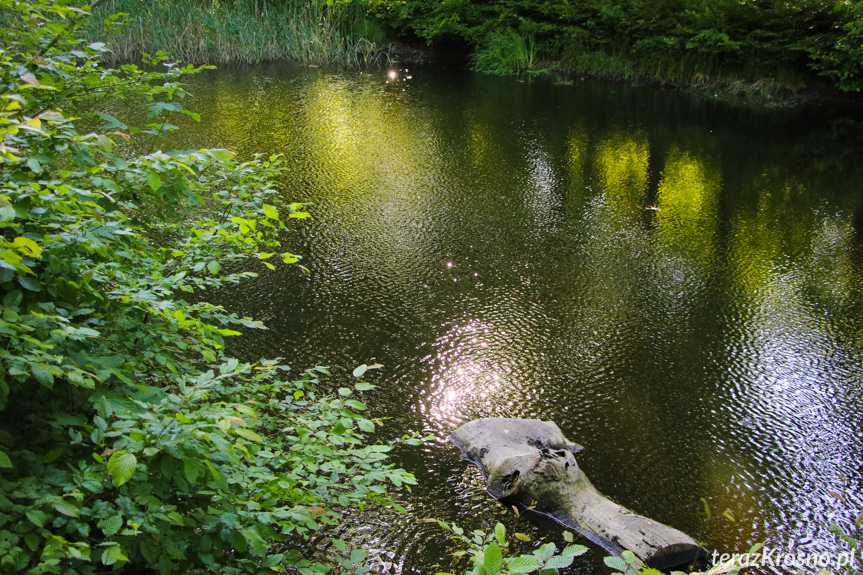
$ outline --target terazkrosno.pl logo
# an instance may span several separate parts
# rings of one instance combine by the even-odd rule
[[[759,551],[743,554],[724,554],[714,551],[712,557],[714,565],[722,564],[733,560],[738,567],[779,567],[799,569],[842,569],[854,566],[863,562],[857,552],[851,550],[835,553],[822,553],[802,552],[790,553],[774,548],[763,547]]]

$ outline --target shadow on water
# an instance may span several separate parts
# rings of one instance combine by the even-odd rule
[[[389,417],[380,439],[411,431],[435,434],[439,441],[424,448],[400,450],[398,460],[416,474],[420,485],[400,496],[408,515],[381,508],[348,517],[339,535],[375,550],[378,563],[391,572],[426,573],[449,566],[451,549],[440,527],[421,518],[436,517],[471,528],[490,528],[498,519],[512,529],[561,541],[557,526],[527,522],[487,496],[479,474],[444,439],[459,424],[482,415],[553,419],[569,437],[587,447],[580,460],[597,488],[623,505],[682,530],[719,552],[743,552],[760,540],[785,552],[836,552],[840,547],[826,526],[851,520],[861,508],[863,286],[860,119],[824,109],[767,112],[688,98],[676,93],[584,82],[567,85],[417,68],[375,73],[336,73],[272,66],[219,71],[195,83],[196,107],[207,118],[176,145],[206,145],[283,154],[290,168],[283,188],[289,200],[309,202],[314,217],[285,236],[286,248],[303,256],[309,277],[294,268],[271,273],[223,294],[227,306],[266,321],[270,330],[246,336],[233,351],[248,358],[283,356],[297,368],[319,363],[333,366],[333,386],[350,379],[353,366],[375,359],[386,367],[369,375],[379,390],[364,393],[373,415]],[[573,567],[572,573],[607,573],[596,549]],[[707,520],[702,497],[713,511]]]

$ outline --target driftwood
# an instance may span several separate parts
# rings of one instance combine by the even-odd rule
[[[480,467],[487,482],[489,493],[496,498],[528,506],[535,502],[536,510],[549,515],[566,526],[579,531],[614,554],[619,554],[625,549],[631,550],[647,567],[665,569],[691,562],[704,554],[704,550],[692,538],[677,530],[635,513],[607,499],[591,483],[580,469],[574,456],[584,448],[567,439],[555,423],[536,420],[488,418],[472,421],[459,427],[449,438],[461,450],[464,458]]]

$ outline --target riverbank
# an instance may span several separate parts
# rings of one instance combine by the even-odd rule
[[[753,80],[733,76],[713,77],[702,74],[694,74],[688,78],[668,78],[655,74],[639,73],[635,66],[619,63],[604,70],[599,68],[581,68],[558,61],[543,60],[537,63],[534,68],[526,71],[509,73],[530,76],[555,76],[558,82],[566,84],[582,81],[592,80],[683,92],[713,100],[721,100],[766,107],[792,107],[807,104],[853,106],[863,105],[863,98],[855,93],[843,93],[825,82],[814,79],[809,82],[797,81],[783,81],[767,77]],[[461,51],[450,48],[437,49],[411,42],[395,42],[389,45],[388,59],[395,63],[407,64],[426,63],[439,63],[443,65],[476,69],[472,58]]]
[[[370,14],[362,3],[328,3],[324,0],[298,4],[271,4],[264,0],[238,0],[218,6],[189,0],[149,3],[145,11],[134,0],[111,0],[103,4],[83,32],[89,40],[106,39],[111,61],[119,62],[139,61],[143,55],[163,50],[170,59],[195,64],[254,64],[271,61],[293,61],[307,66],[364,67],[387,66],[399,61],[448,60],[481,72],[496,74],[554,74],[564,82],[589,78],[684,91],[709,97],[771,107],[799,105],[808,102],[861,102],[858,92],[841,91],[835,84],[819,76],[791,56],[751,59],[732,53],[718,55],[705,49],[663,48],[652,51],[623,47],[619,44],[594,45],[583,39],[564,37],[543,38],[512,29],[471,35],[472,41],[454,34],[423,37],[419,34],[405,32],[408,26]],[[123,19],[108,19],[117,12],[127,13]]]

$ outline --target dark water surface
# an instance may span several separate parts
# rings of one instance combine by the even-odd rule
[[[483,76],[450,70],[410,69],[389,80],[386,73],[343,73],[268,67],[220,71],[196,82],[194,107],[206,120],[185,136],[191,143],[284,154],[291,168],[284,189],[288,200],[309,202],[314,219],[301,221],[284,243],[312,272],[306,277],[295,267],[267,274],[226,294],[227,306],[266,321],[271,330],[247,336],[233,351],[248,359],[281,356],[298,369],[321,363],[333,367],[332,385],[344,385],[356,365],[376,361],[386,366],[366,378],[381,387],[364,395],[373,415],[389,417],[381,440],[412,430],[435,434],[438,444],[399,452],[399,462],[417,475],[420,484],[401,497],[409,515],[372,509],[351,519],[339,534],[373,550],[382,571],[429,574],[449,565],[449,544],[440,528],[419,518],[436,517],[486,529],[499,520],[520,531],[560,541],[560,528],[517,518],[485,494],[479,473],[466,465],[445,438],[459,424],[484,415],[554,420],[570,438],[587,447],[579,461],[597,487],[618,502],[681,529],[720,552],[742,552],[761,540],[785,553],[838,551],[841,547],[827,529],[830,522],[848,523],[860,510],[863,395],[863,133],[860,115],[825,110],[757,111],[668,92],[584,82],[569,85]],[[571,573],[607,573],[599,549],[576,561]]]

